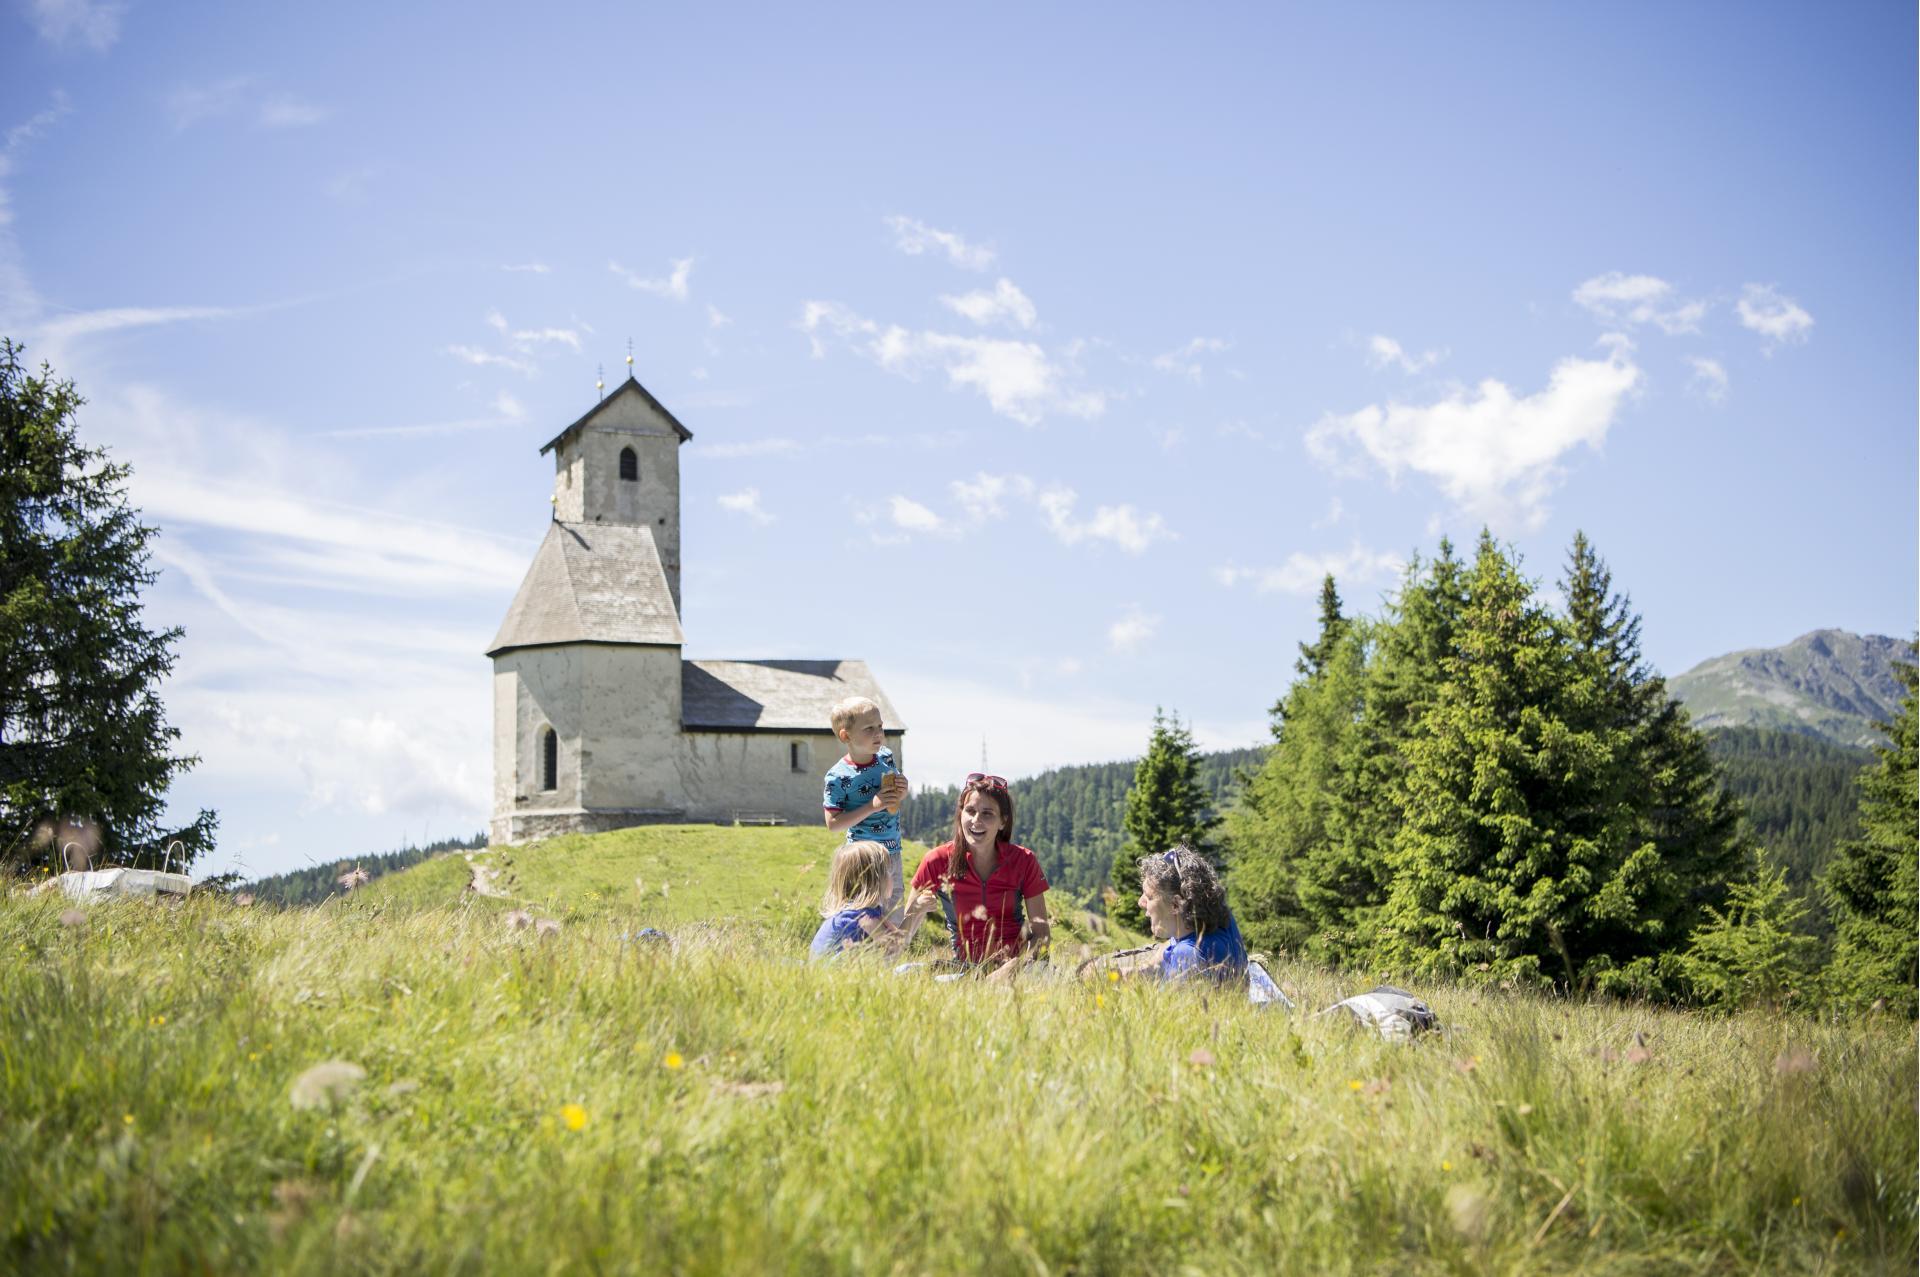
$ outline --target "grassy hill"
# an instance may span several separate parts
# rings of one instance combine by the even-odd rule
[[[798,962],[791,941],[755,923],[680,924],[672,947],[622,943],[626,906],[602,900],[552,934],[507,928],[489,902],[428,903],[459,867],[449,859],[313,909],[259,910],[204,896],[176,908],[112,903],[74,914],[58,899],[0,899],[0,1269],[13,1272],[1173,1273],[1911,1273],[1915,1267],[1916,1051],[1905,1018],[1836,1023],[1756,1012],[1722,1020],[1632,1006],[1570,1003],[1447,986],[1423,988],[1451,1032],[1395,1047],[1331,1019],[1259,1010],[1236,998],[1129,983],[932,984],[853,959],[827,968]],[[629,853],[589,839],[555,874],[661,865],[664,918],[703,839],[659,832]],[[1283,965],[1276,974],[1310,1008],[1349,992],[1324,971]],[[765,868],[800,880],[798,830],[766,843]],[[520,851],[512,870],[532,890],[538,856]]]
[[[691,924],[755,924],[800,945],[813,935],[832,853],[843,839],[820,828],[734,828],[705,825],[653,825],[600,834],[566,836],[524,846],[451,853],[379,878],[354,894],[357,901],[418,910],[467,904],[488,912],[521,908],[566,922],[617,921],[628,927],[652,926],[670,932]],[[1059,900],[1063,941],[1105,949],[1142,939],[1125,930],[1109,932]],[[904,847],[908,878],[926,849],[908,841]],[[936,919],[927,923],[924,947],[933,947],[946,936]],[[468,891],[477,874],[499,897]]]
[[[1710,659],[1668,680],[1669,692],[1687,705],[1695,725],[1707,729],[1742,726],[1789,730],[1814,735],[1842,745],[1859,747],[1885,743],[1881,725],[1894,718],[1904,692],[1893,672],[1894,663],[1914,661],[1914,646],[1908,641],[1875,635],[1861,636],[1843,630],[1827,629],[1812,631],[1779,648],[1740,651]]]

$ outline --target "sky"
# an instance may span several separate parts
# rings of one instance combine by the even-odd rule
[[[184,628],[164,703],[198,765],[173,785],[174,811],[218,810],[220,846],[198,869],[263,873],[482,829],[490,791],[489,644],[550,517],[551,463],[537,449],[633,368],[695,436],[681,451],[685,653],[692,658],[864,658],[907,723],[905,768],[919,785],[950,784],[982,761],[1005,775],[1138,755],[1161,706],[1212,749],[1262,742],[1329,571],[1352,611],[1377,612],[1410,558],[1491,529],[1551,597],[1569,541],[1584,529],[1643,618],[1645,654],[1663,673],[1828,626],[1907,637],[1916,631],[1916,29],[1912,4],[683,6],[579,5],[162,5],[146,0],[4,0],[0,44],[0,328],[86,395],[81,437],[134,467],[128,495],[157,529],[148,623]]]

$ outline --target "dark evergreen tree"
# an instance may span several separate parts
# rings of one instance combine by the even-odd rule
[[[1212,835],[1220,820],[1213,813],[1211,799],[1199,780],[1199,754],[1189,729],[1157,708],[1148,749],[1135,768],[1132,787],[1126,795],[1123,823],[1128,839],[1113,864],[1110,882],[1116,895],[1110,910],[1115,918],[1135,928],[1145,926],[1145,917],[1138,905],[1140,879],[1137,866],[1139,858],[1184,843],[1209,858],[1215,857]]]
[[[1861,775],[1860,836],[1840,847],[1823,881],[1835,924],[1836,944],[1827,975],[1832,997],[1843,1005],[1864,1006],[1879,999],[1913,1017],[1916,1011],[1917,916],[1920,912],[1920,888],[1915,880],[1920,867],[1920,831],[1917,827],[1916,757],[1920,739],[1916,726],[1916,667],[1907,664],[1898,668],[1908,692],[1889,731],[1891,741],[1879,750],[1880,762]]]
[[[140,592],[155,580],[147,546],[155,530],[142,525],[124,497],[128,468],[80,442],[75,418],[83,402],[70,381],[57,381],[45,366],[36,378],[22,365],[20,346],[0,338],[0,863],[20,867],[62,857],[54,831],[63,821],[85,821],[97,835],[93,863],[158,865],[168,844],[177,840],[188,862],[211,848],[216,818],[207,810],[182,829],[161,826],[166,786],[195,759],[172,752],[180,733],[166,724],[156,687],[172,666],[179,630],[150,631],[142,622]]]

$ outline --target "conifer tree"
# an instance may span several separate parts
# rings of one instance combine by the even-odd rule
[[[1790,892],[1784,870],[1762,863],[1751,878],[1733,885],[1725,912],[1708,906],[1706,923],[1693,932],[1690,944],[1680,963],[1690,992],[1697,1001],[1727,1010],[1757,1004],[1779,1005],[1803,994],[1811,983],[1818,942],[1802,928],[1806,905]]]
[[[1138,929],[1146,924],[1138,905],[1140,882],[1138,859],[1182,843],[1212,858],[1214,851],[1211,833],[1220,822],[1213,813],[1210,795],[1199,779],[1199,753],[1189,729],[1157,708],[1148,749],[1136,766],[1132,787],[1126,795],[1123,822],[1128,839],[1113,863],[1111,880],[1116,896],[1111,912],[1120,920]]]
[[[1912,1016],[1916,1013],[1917,912],[1920,908],[1920,833],[1917,829],[1916,757],[1920,750],[1920,734],[1916,722],[1916,667],[1902,664],[1896,668],[1908,692],[1889,731],[1890,742],[1879,749],[1880,762],[1859,776],[1861,836],[1842,845],[1827,871],[1823,884],[1835,924],[1836,944],[1826,976],[1833,998],[1844,1005],[1864,1006],[1880,999]]]
[[[49,368],[34,377],[21,363],[22,348],[0,338],[0,864],[59,863],[64,849],[35,834],[70,819],[83,820],[98,834],[99,845],[88,849],[93,863],[158,864],[164,845],[177,839],[188,860],[210,848],[216,818],[205,810],[186,828],[166,832],[160,824],[167,784],[195,760],[171,752],[180,734],[165,722],[156,686],[172,667],[179,630],[150,631],[141,620],[140,592],[154,581],[147,545],[155,530],[142,525],[124,497],[128,469],[80,442],[75,418],[83,402],[71,382],[55,380]]]

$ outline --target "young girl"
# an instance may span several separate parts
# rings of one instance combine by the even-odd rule
[[[1139,905],[1146,912],[1154,938],[1169,941],[1158,964],[1143,971],[1168,981],[1199,977],[1223,983],[1246,979],[1248,959],[1238,928],[1226,901],[1225,891],[1210,863],[1193,849],[1181,844],[1164,853],[1140,859],[1142,890]]]
[[[1033,852],[1012,842],[1015,808],[1004,778],[973,772],[960,790],[953,840],[928,852],[912,879],[916,892],[950,891],[957,919],[956,954],[964,962],[979,963],[1020,956],[1024,950],[1044,950],[1051,932],[1045,894],[1050,887]],[[1019,917],[1023,904],[1030,920],[1027,936],[1023,937]]]
[[[813,940],[810,953],[813,960],[832,958],[847,950],[874,940],[893,953],[903,948],[935,901],[934,893],[917,891],[907,901],[904,927],[886,920],[885,905],[891,886],[889,849],[883,844],[867,841],[849,841],[835,851],[822,908],[824,919]]]

